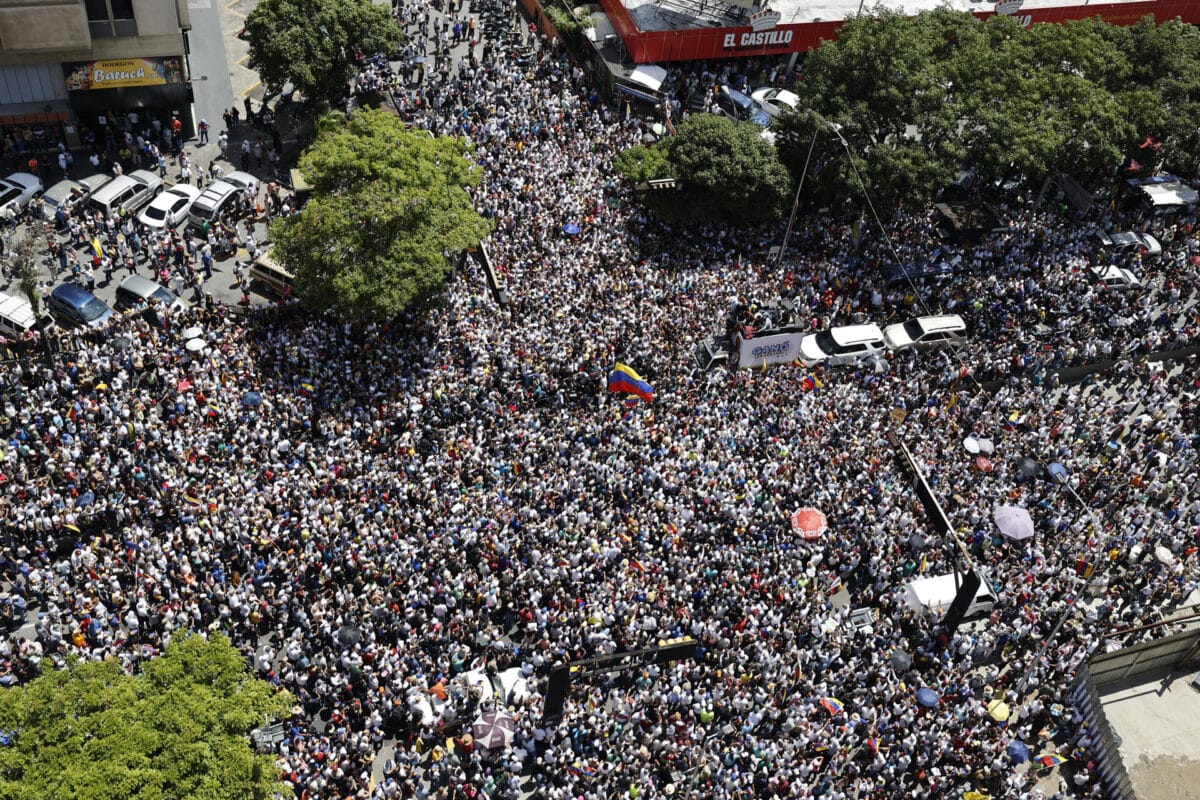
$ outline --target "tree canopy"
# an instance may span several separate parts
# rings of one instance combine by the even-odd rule
[[[372,4],[371,0],[261,0],[247,17],[245,25],[249,46],[250,68],[258,71],[264,84],[272,90],[278,90],[290,82],[309,104],[319,106],[329,103],[349,82],[354,73],[352,58],[355,47],[370,55],[378,52],[395,53],[403,37],[385,5]]]
[[[832,122],[840,126],[879,210],[926,204],[964,168],[972,168],[981,182],[997,182],[1020,175],[1037,179],[1057,170],[1085,180],[1103,170],[1115,170],[1130,156],[1149,166],[1157,154],[1138,149],[1148,136],[1163,144],[1164,164],[1194,175],[1200,153],[1200,136],[1193,121],[1200,108],[1200,31],[1176,21],[1155,25],[1150,17],[1127,29],[1090,19],[1021,28],[1013,17],[995,16],[982,21],[967,13],[942,9],[911,16],[877,7],[847,21],[835,41],[826,41],[807,58],[803,80],[796,87],[803,113],[786,115],[778,122],[780,155],[795,175],[800,173],[816,136],[805,194],[819,202],[861,201],[836,138],[818,132]]]
[[[676,135],[668,137],[649,147],[635,146],[621,153],[617,161],[617,170],[634,182],[670,177],[676,179],[677,191],[648,191],[643,200],[664,219],[682,222],[728,221],[747,223],[771,221],[779,218],[788,205],[791,183],[787,170],[779,160],[773,146],[762,139],[760,126],[710,114],[693,114],[681,121]]]
[[[277,221],[272,227],[275,260],[294,274],[297,293],[310,309],[330,309],[352,321],[386,319],[437,293],[453,266],[449,259],[479,243],[489,230],[488,222],[475,211],[466,189],[479,183],[482,172],[465,158],[470,146],[460,138],[434,137],[425,131],[407,131],[400,119],[386,112],[366,109],[352,115],[331,114],[319,121],[316,142],[301,156],[299,169],[314,189],[301,213]]]
[[[163,656],[146,661],[137,677],[125,674],[116,660],[83,663],[75,660],[64,670],[49,670],[27,685],[0,691],[0,729],[12,736],[11,745],[0,748],[0,798],[16,800],[196,800],[264,800],[274,793],[290,794],[271,757],[253,752],[246,735],[268,719],[287,715],[292,699],[249,673],[245,660],[225,637],[190,635],[174,637]]]

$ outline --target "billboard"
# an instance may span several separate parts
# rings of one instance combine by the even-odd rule
[[[63,65],[67,91],[85,91],[131,87],[158,86],[184,83],[184,76],[181,57],[164,58],[128,58],[69,63]]]
[[[738,337],[739,368],[751,368],[777,364],[790,364],[800,356],[800,344],[804,334],[800,333],[784,333],[767,335],[746,339]]]

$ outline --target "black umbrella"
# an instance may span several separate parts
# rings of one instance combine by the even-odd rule
[[[352,625],[345,625],[337,631],[336,638],[339,643],[347,647],[351,647],[359,643],[362,639],[362,633],[360,629]]]
[[[1036,476],[1042,471],[1037,463],[1033,458],[1025,457],[1018,462],[1018,470],[1021,475],[1027,478],[1031,478]]]
[[[896,672],[901,673],[908,671],[911,667],[911,657],[903,650],[898,649],[893,651],[889,658],[891,665]]]

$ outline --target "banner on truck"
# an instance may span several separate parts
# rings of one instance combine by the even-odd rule
[[[748,339],[739,338],[739,368],[752,368],[778,364],[790,364],[800,356],[800,343],[804,334],[800,333],[766,335]]]

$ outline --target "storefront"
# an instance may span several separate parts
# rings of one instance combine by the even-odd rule
[[[712,10],[721,4],[696,3],[690,23],[680,24],[680,20],[690,15],[679,13],[680,3],[672,3],[669,10],[654,0],[597,0],[621,39],[630,58],[638,64],[794,54],[814,49],[823,40],[835,38],[845,19],[861,11],[863,4],[857,0],[832,0],[818,4],[789,0],[774,0],[746,19],[746,24],[730,25]],[[981,19],[998,14],[1012,15],[1025,27],[1040,22],[1060,23],[1069,20],[1098,16],[1115,25],[1132,25],[1148,14],[1161,22],[1178,17],[1187,23],[1200,24],[1200,3],[1193,0],[1119,0],[1115,2],[1091,2],[1087,0],[1004,0],[996,3],[981,3],[988,11],[973,11]],[[925,7],[919,0],[905,6],[914,11]],[[821,19],[816,13],[828,14],[832,19]]]
[[[193,136],[195,132],[192,114],[192,88],[186,72],[186,61],[182,56],[170,57],[110,59],[99,61],[64,63],[62,70],[70,105],[80,126],[94,133],[98,141],[103,141],[107,134],[129,130],[131,118],[140,123],[158,119],[166,126],[174,116],[181,121],[185,138]]]

